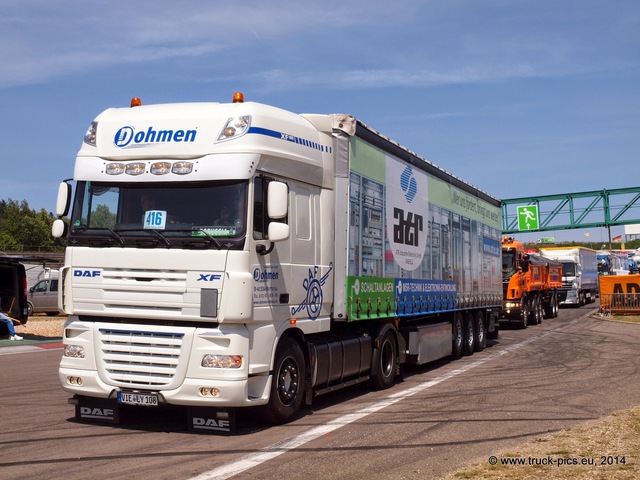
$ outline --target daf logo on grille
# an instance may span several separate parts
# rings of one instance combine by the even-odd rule
[[[101,271],[99,270],[87,270],[75,269],[73,273],[74,278],[75,277],[97,277],[101,276]]]

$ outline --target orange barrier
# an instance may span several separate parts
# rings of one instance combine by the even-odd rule
[[[600,308],[602,313],[621,314],[640,314],[640,275],[635,274],[633,275],[625,275],[599,276],[600,296]]]

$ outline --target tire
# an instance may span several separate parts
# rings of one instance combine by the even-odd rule
[[[499,337],[499,322],[496,322],[495,328],[493,332],[489,331],[487,333],[487,338],[493,340],[497,340]]]
[[[374,363],[372,366],[372,375],[370,381],[370,385],[377,390],[383,390],[389,388],[394,384],[396,374],[398,367],[398,354],[396,338],[392,330],[387,330],[381,340],[377,355],[375,353],[373,358]]]
[[[487,335],[484,319],[483,313],[479,311],[475,313],[474,322],[474,351],[479,352],[486,348],[487,339]]]
[[[541,323],[542,323],[543,315],[542,303],[540,297],[541,296],[536,296],[534,302],[533,312],[532,312],[535,326]]]
[[[522,329],[526,329],[528,325],[528,321],[530,312],[530,306],[528,297],[524,294],[521,299],[520,327]]]
[[[554,318],[558,317],[559,313],[559,301],[557,293],[554,293],[553,300],[553,316]]]
[[[305,395],[305,359],[300,345],[290,337],[283,337],[278,344],[276,351],[269,403],[261,408],[262,417],[267,422],[275,425],[285,423],[291,420],[297,415]]]
[[[455,358],[459,358],[463,352],[464,324],[461,312],[456,312],[453,319],[452,326],[452,356]]]
[[[28,316],[32,316],[33,314],[34,307],[30,301],[27,301],[27,308]]]
[[[554,293],[549,293],[549,300],[548,304],[544,307],[544,318],[547,319],[555,318],[557,315],[557,308],[558,310],[557,301],[557,295]]]
[[[465,314],[464,325],[463,348],[463,356],[469,356],[473,354],[475,347],[475,336],[474,321],[470,313]]]

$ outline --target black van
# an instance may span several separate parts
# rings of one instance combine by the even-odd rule
[[[19,257],[0,255],[0,311],[8,316],[25,324],[28,318],[27,299],[27,280],[24,266],[19,262],[29,260],[25,257]],[[8,332],[5,324],[0,324],[0,336],[8,335]]]

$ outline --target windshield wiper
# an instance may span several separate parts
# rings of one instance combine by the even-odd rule
[[[215,246],[217,250],[221,250],[222,246],[220,242],[214,237],[205,231],[204,229],[199,228],[197,229],[190,230],[188,231],[194,232],[198,232],[203,234],[209,242],[207,246],[211,245]]]
[[[117,241],[118,243],[121,247],[125,246],[125,242],[124,238],[115,231],[108,227],[105,227],[112,235]]]
[[[142,231],[148,232],[147,231],[153,232],[158,238],[159,238],[166,248],[171,248],[171,241],[163,234],[158,230],[154,229],[146,229]]]

